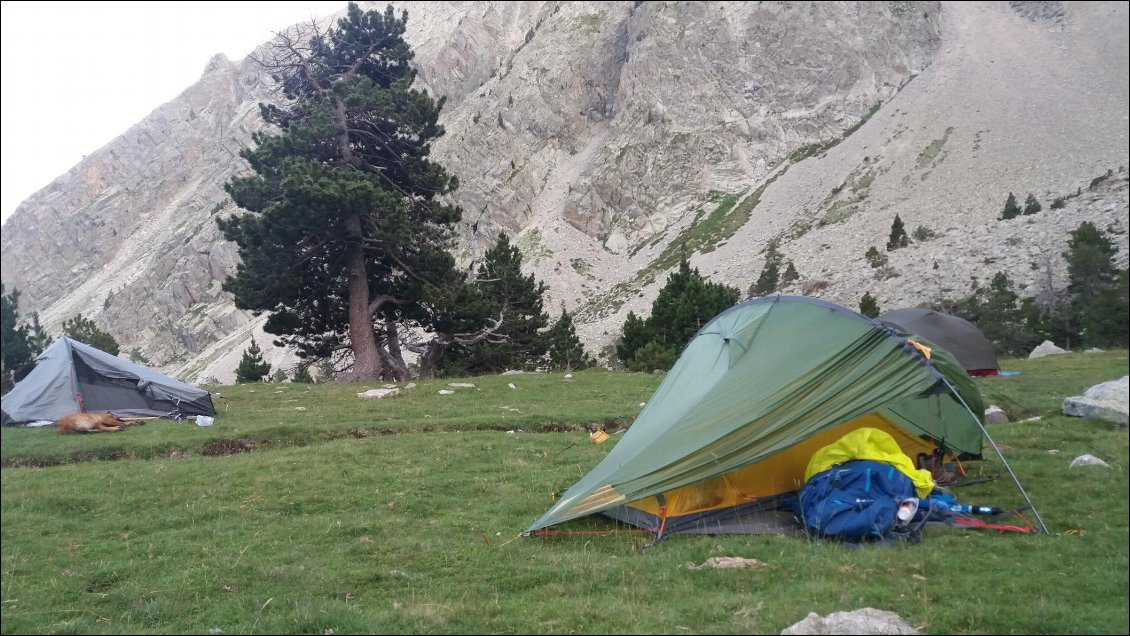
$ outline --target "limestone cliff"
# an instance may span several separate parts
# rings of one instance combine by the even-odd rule
[[[405,2],[420,87],[447,98],[443,119],[448,134],[434,147],[434,156],[461,179],[461,257],[473,260],[503,230],[514,236],[532,270],[551,287],[551,303],[578,312],[580,333],[594,350],[611,343],[628,309],[646,312],[668,269],[685,249],[703,273],[744,290],[756,279],[771,239],[802,273],[793,293],[804,288],[852,307],[869,290],[885,309],[965,292],[972,276],[987,278],[1002,269],[1029,287],[1046,268],[1063,281],[1057,260],[1069,231],[1085,218],[1111,228],[1125,258],[1128,81],[1127,4],[1037,2],[977,3]],[[3,281],[22,291],[21,310],[39,310],[49,328],[79,311],[94,317],[125,345],[189,379],[231,380],[231,360],[259,324],[220,291],[220,281],[234,270],[237,254],[218,234],[213,218],[231,211],[221,185],[243,167],[237,153],[260,123],[257,102],[269,98],[270,82],[250,60],[235,64],[218,55],[197,83],[26,201],[3,227]],[[883,246],[894,214],[934,235],[891,254],[890,268],[876,272],[862,258],[869,245]],[[1045,212],[1004,223],[996,219],[1009,191],[1040,198]],[[1050,210],[1051,200],[1077,192],[1062,209]],[[1088,184],[1110,169],[1113,177],[1092,191]]]

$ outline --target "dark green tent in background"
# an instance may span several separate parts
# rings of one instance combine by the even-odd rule
[[[958,360],[969,375],[974,376],[998,375],[999,365],[992,344],[975,325],[959,317],[924,308],[907,308],[889,311],[877,317],[876,321],[890,326],[899,331],[915,334],[929,340],[949,352]]]
[[[571,488],[523,534],[529,536],[555,524],[601,512],[657,533],[747,533],[760,531],[765,517],[751,514],[771,508],[775,499],[802,488],[806,464],[815,451],[860,427],[878,428],[892,435],[911,459],[942,447],[955,454],[978,458],[987,435],[981,422],[984,406],[975,384],[951,355],[923,338],[903,334],[836,304],[805,297],[776,296],[751,300],[719,314],[697,333],[639,416],[604,460]]]

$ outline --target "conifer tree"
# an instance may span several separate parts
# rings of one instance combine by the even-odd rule
[[[507,235],[503,232],[498,238],[494,247],[487,251],[479,268],[474,285],[484,304],[486,314],[502,316],[502,324],[487,338],[468,346],[451,348],[444,360],[445,372],[472,375],[501,372],[510,369],[531,368],[539,363],[548,346],[546,335],[541,332],[549,322],[543,310],[543,296],[547,288],[531,274],[522,274],[522,255],[520,250],[511,244]]]
[[[291,381],[295,383],[313,384],[314,380],[311,374],[308,366],[299,366],[295,371]]]
[[[740,294],[739,290],[728,286],[709,282],[695,269],[691,269],[685,258],[680,262],[679,269],[671,274],[652,305],[651,315],[644,321],[630,312],[623,328],[623,335],[617,347],[617,355],[630,370],[648,371],[669,366],[699,329],[715,316],[736,303]],[[654,366],[663,361],[664,366]]]
[[[245,350],[236,371],[236,382],[241,384],[259,382],[270,374],[271,370],[271,365],[265,362],[260,349],[253,338],[250,346]]]
[[[54,338],[48,335],[39,320],[38,312],[32,312],[30,322],[27,326],[28,344],[33,357],[37,356],[42,353],[54,342]]]
[[[548,346],[549,368],[553,370],[562,370],[569,371],[582,370],[593,365],[593,361],[584,349],[583,344],[577,334],[570,314],[562,306],[562,314],[550,329],[548,333]]]
[[[1015,218],[1021,214],[1021,209],[1017,202],[1014,194],[1011,191],[1008,195],[1005,205],[1000,218],[1002,220],[1007,220]]]
[[[795,267],[793,261],[789,260],[784,273],[782,274],[780,283],[782,287],[787,285],[799,279],[800,277],[799,273]]]
[[[1032,215],[1037,213],[1042,210],[1042,206],[1031,192],[1027,196],[1023,212],[1024,215]]]
[[[404,40],[408,13],[397,15],[392,8],[364,12],[350,2],[345,16],[327,29],[313,23],[278,34],[265,55],[256,58],[282,88],[279,103],[261,105],[261,114],[270,127],[253,135],[253,145],[241,153],[254,173],[233,177],[224,187],[237,205],[248,212],[217,221],[225,238],[238,244],[241,261],[235,275],[225,280],[224,289],[234,294],[237,307],[270,314],[264,328],[307,358],[324,358],[347,344],[353,353],[350,379],[374,379],[382,376],[382,360],[398,359],[397,325],[432,287],[439,288],[464,282],[449,271],[436,272],[438,266],[454,267],[453,260],[443,258],[453,241],[452,225],[460,218],[460,209],[445,202],[458,181],[430,159],[431,143],[445,132],[437,122],[443,102],[413,88],[412,50]],[[415,320],[437,320],[442,312],[433,307],[412,314]],[[447,291],[432,296],[447,299],[455,296]]]
[[[889,239],[886,246],[888,252],[905,247],[909,244],[909,238],[904,226],[904,224],[899,215],[896,214],[892,224]]]
[[[888,256],[879,252],[875,246],[871,246],[865,254],[865,258],[872,268],[876,268],[884,266],[889,262]]]
[[[781,284],[780,275],[780,268],[782,256],[778,250],[776,241],[770,241],[767,246],[766,253],[766,261],[757,281],[749,290],[751,298],[769,295],[775,293]]]
[[[19,290],[14,289],[9,293],[4,293],[3,283],[0,283],[0,332],[2,332],[2,343],[0,343],[0,376],[1,392],[5,393],[29,372],[34,356],[29,341],[29,331],[26,325],[20,324],[18,312]]]
[[[1081,340],[1087,345],[1098,346],[1126,346],[1128,312],[1125,288],[1125,274],[1118,271],[1113,263],[1119,248],[1090,222],[1083,222],[1071,235],[1065,255],[1068,266],[1070,305],[1075,324],[1079,327]]]
[[[861,314],[870,318],[875,318],[880,315],[881,311],[879,306],[876,300],[869,292],[865,292],[860,301],[859,310]]]
[[[94,321],[79,314],[68,320],[64,321],[62,327],[64,334],[73,339],[101,350],[117,357],[120,351],[120,345],[112,335],[100,329]]]

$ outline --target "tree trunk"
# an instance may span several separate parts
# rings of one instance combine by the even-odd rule
[[[353,370],[342,378],[348,381],[358,381],[375,380],[379,378],[381,369],[379,353],[369,311],[369,298],[367,270],[363,250],[361,221],[359,216],[353,215],[346,220],[346,230],[349,242],[347,259],[349,304],[349,338],[354,357]]]
[[[433,379],[437,376],[438,363],[442,358],[448,347],[447,343],[442,343],[438,339],[429,342],[424,353],[420,359],[420,379]]]
[[[410,379],[410,375],[407,366],[404,362],[399,340],[398,326],[396,321],[390,318],[386,318],[385,323],[389,371],[397,381],[406,381]]]

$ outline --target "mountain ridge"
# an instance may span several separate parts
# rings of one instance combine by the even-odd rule
[[[448,130],[432,154],[461,180],[460,256],[469,264],[504,230],[524,252],[527,268],[551,287],[546,306],[578,313],[578,331],[594,352],[611,345],[628,310],[645,313],[682,245],[696,245],[690,261],[708,277],[746,290],[762,269],[766,244],[774,240],[803,277],[787,293],[811,292],[852,307],[867,290],[887,309],[965,292],[972,276],[987,280],[1001,264],[1024,289],[1037,284],[1045,261],[1061,286],[1066,233],[1086,219],[1111,229],[1126,266],[1127,14],[1125,3],[672,3],[409,3],[408,40],[417,54],[418,86],[448,97],[441,121]],[[230,380],[231,359],[256,332],[261,346],[270,344],[251,315],[236,309],[219,284],[238,262],[235,247],[220,240],[213,218],[233,212],[221,184],[243,168],[237,152],[260,126],[257,103],[271,97],[269,80],[250,58],[236,63],[216,55],[200,81],[27,200],[3,227],[4,284],[21,289],[21,311],[39,310],[48,328],[79,311],[96,318],[123,343],[188,380]],[[920,225],[937,236],[890,253],[890,268],[877,273],[862,257],[870,244],[882,248],[895,213],[913,230]],[[1046,210],[1031,218],[996,220],[1008,192],[1036,194]],[[1087,191],[1053,212],[1049,202],[1078,188]],[[1086,186],[1109,169],[1114,177],[1092,191]],[[289,364],[283,352],[268,352],[277,363]]]

